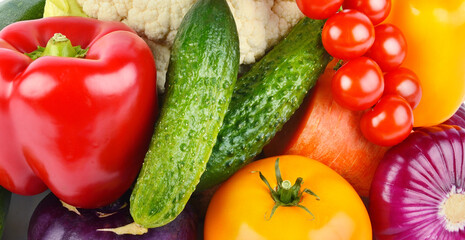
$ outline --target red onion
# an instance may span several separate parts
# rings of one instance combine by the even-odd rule
[[[451,125],[455,125],[465,128],[465,105],[463,104],[462,104],[455,114],[448,120],[443,124],[446,124]]]
[[[377,169],[372,185],[370,196],[370,212],[375,236],[380,240],[388,239],[423,240],[454,240],[465,239],[465,130],[456,126],[440,125],[435,127],[421,128],[412,133],[405,141],[389,150]]]

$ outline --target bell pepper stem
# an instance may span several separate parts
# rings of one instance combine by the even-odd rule
[[[32,60],[36,60],[38,58],[45,56],[70,57],[77,58],[84,58],[88,52],[88,48],[83,50],[80,46],[73,46],[70,41],[67,37],[60,33],[55,33],[51,39],[48,42],[45,48],[40,46],[34,51],[30,53],[26,53]]]

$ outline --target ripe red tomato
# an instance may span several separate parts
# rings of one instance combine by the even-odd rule
[[[350,59],[364,55],[371,47],[375,39],[375,34],[374,27],[369,18],[359,11],[349,9],[337,13],[328,19],[323,28],[322,33],[322,41],[325,48],[329,54],[336,58],[343,59]]]
[[[338,11],[341,6],[343,2],[343,0],[296,0],[297,4],[302,13],[308,17],[314,19],[326,19],[330,17]]]
[[[360,57],[349,61],[345,64],[337,71],[332,80],[332,94],[337,103],[346,108],[356,111],[367,109],[376,104],[383,94],[384,88],[384,83],[382,71],[376,63],[376,62],[369,58],[365,57]]]
[[[381,23],[385,19],[386,19],[389,14],[391,7],[391,0],[345,0],[342,6],[345,9],[354,9],[359,11],[363,13],[368,16],[374,25]]]
[[[398,95],[384,95],[372,110],[365,113],[362,117],[360,123],[361,131],[365,138],[374,143],[383,146],[393,146],[403,141],[410,133],[413,127],[413,111],[408,102]]]
[[[407,43],[403,34],[400,29],[395,26],[391,24],[383,24],[375,27],[375,34],[376,38],[371,48],[366,55],[376,61],[383,71],[386,72],[393,70],[397,68],[404,62],[407,52]]]
[[[414,72],[409,69],[405,68],[399,68],[384,75],[384,80],[385,86],[384,91],[384,95],[391,94],[396,94],[404,98],[410,105],[414,110],[421,100],[422,92],[418,77]]]

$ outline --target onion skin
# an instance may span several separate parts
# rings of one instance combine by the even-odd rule
[[[465,105],[463,104],[462,104],[455,114],[448,120],[445,122],[443,123],[446,124],[451,125],[455,125],[465,128]]]
[[[195,240],[197,232],[196,230],[197,218],[191,206],[187,205],[185,210],[172,222],[162,227],[149,229],[148,232],[142,235],[119,235],[113,232],[97,231],[97,229],[115,228],[123,226],[134,222],[129,213],[128,198],[127,196],[108,206],[97,209],[78,209],[80,215],[65,208],[62,204],[53,194],[49,194],[43,199],[35,210],[29,223],[28,240],[88,240],[92,239],[107,240],[191,240]],[[116,213],[105,217],[98,217],[98,212],[107,214]]]
[[[454,189],[458,191],[465,190],[465,130],[456,126],[440,125],[435,127],[421,128],[412,133],[406,140],[389,150],[381,162],[375,174],[370,194],[370,204],[369,209],[375,235],[378,240],[393,239],[410,240],[414,239],[423,240],[454,240],[465,239],[465,230],[463,229],[453,232],[446,229],[446,218],[439,215],[440,205]]]

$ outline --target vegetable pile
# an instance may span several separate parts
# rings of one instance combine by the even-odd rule
[[[29,220],[28,240],[53,239],[158,239],[167,240],[222,239],[309,240],[332,239],[465,239],[465,105],[456,104],[465,101],[464,69],[454,65],[465,46],[457,43],[455,51],[439,50],[439,39],[447,43],[449,34],[465,43],[463,12],[465,1],[425,3],[418,0],[262,0],[106,1],[84,0],[7,0],[0,3],[0,28],[0,214],[0,238],[5,229],[11,194],[34,195],[50,189]],[[447,69],[439,63],[445,55],[454,63]],[[414,64],[411,58],[418,58],[423,65]]]
[[[289,121],[285,124],[281,130],[264,149],[264,156],[269,157],[280,155],[298,155],[307,157],[321,162],[333,169],[347,180],[361,196],[367,197],[369,193],[371,182],[379,162],[388,148],[373,144],[364,138],[359,127],[359,123],[363,113],[359,111],[352,111],[345,108],[336,103],[331,93],[331,81],[336,71],[334,69],[336,60],[327,65],[325,72],[321,76],[311,94],[307,96],[302,105]]]
[[[226,2],[214,0],[202,0],[193,5],[182,22],[177,36],[174,42],[173,50],[168,71],[167,89],[160,115],[144,164],[131,196],[131,214],[137,223],[145,227],[157,227],[165,225],[174,219],[183,209],[199,181],[201,176],[205,169],[233,93],[238,72],[239,60],[239,46],[237,33],[234,20]]]
[[[108,0],[104,1],[98,0],[48,0],[57,8],[62,10],[60,14],[67,15],[72,6],[71,2],[78,2],[82,7],[82,12],[96,19],[108,21],[122,21],[139,33],[147,42],[153,52],[157,66],[157,83],[159,91],[164,92],[166,78],[172,46],[181,22],[188,11],[197,0],[152,0],[148,1],[128,0]],[[254,0],[250,1],[236,0],[226,0],[235,19],[240,45],[240,64],[252,64],[260,60],[271,47],[277,44],[304,15],[299,10],[294,1],[284,0]],[[64,7],[69,3],[69,7]]]
[[[380,24],[389,14],[391,5],[389,1],[369,1],[345,0],[343,6],[344,10],[337,12],[343,1],[318,1],[299,1],[299,6],[308,17],[315,17],[328,18],[322,31],[322,38],[323,44],[327,52],[344,63],[333,77],[332,84],[332,93],[336,102],[342,106],[354,111],[362,111],[372,108],[366,112],[360,121],[360,127],[365,138],[378,145],[391,146],[398,144],[408,136],[413,126],[413,111],[421,97],[421,87],[415,74],[407,69],[414,76],[404,80],[405,76],[393,71],[400,67],[406,57],[407,43],[400,29],[391,24]],[[392,81],[390,76],[388,81],[384,81],[383,72],[389,75],[395,75],[399,81]],[[402,84],[406,82],[414,82],[410,84]],[[319,15],[322,11],[325,15]]]

